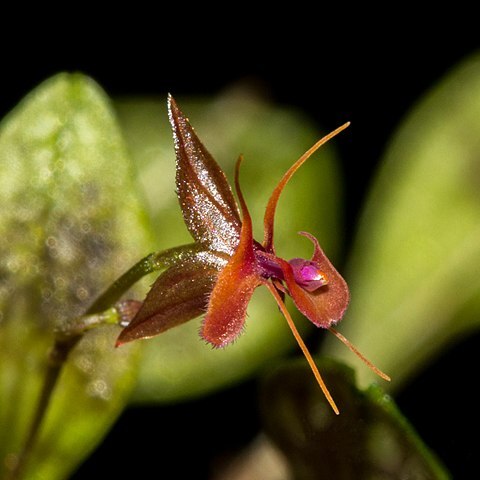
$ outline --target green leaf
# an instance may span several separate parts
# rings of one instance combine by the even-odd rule
[[[36,405],[46,367],[48,351],[53,341],[53,329],[82,314],[95,297],[122,272],[148,251],[151,245],[146,232],[146,218],[136,195],[131,167],[122,138],[106,96],[93,81],[81,75],[61,74],[43,83],[15,108],[0,125],[0,350],[0,470],[13,463],[23,443]],[[52,480],[65,477],[94,447],[122,409],[134,384],[136,365],[136,348],[113,349],[118,327],[104,327],[88,333],[74,350],[60,379],[36,448],[32,454],[25,478]]]
[[[415,107],[400,127],[389,146],[365,208],[347,276],[352,292],[351,308],[340,328],[345,335],[392,377],[392,389],[398,388],[443,346],[459,335],[479,326],[480,274],[480,55],[476,54],[456,68]],[[330,341],[325,351],[345,360],[351,358],[342,346]],[[362,368],[361,379],[365,382],[371,380],[373,374]]]
[[[327,384],[340,410],[340,416],[335,415],[312,377],[311,371],[303,359],[279,366],[265,378],[261,391],[261,411],[266,432],[284,453],[297,480],[324,479],[352,480],[361,479],[448,479],[449,475],[401,414],[390,397],[374,384],[367,391],[361,391],[356,388],[352,370],[339,363],[322,359],[317,362]]]
[[[234,164],[240,153],[244,154],[241,176],[242,188],[252,216],[256,239],[263,239],[263,216],[267,201],[274,187],[288,167],[321,136],[308,119],[293,111],[274,107],[241,90],[231,90],[212,101],[177,99],[204,144],[233,183]],[[249,307],[246,330],[235,344],[221,350],[213,350],[199,338],[200,318],[163,333],[157,338],[145,341],[145,353],[142,360],[138,385],[134,397],[135,401],[172,401],[204,393],[239,380],[256,372],[262,364],[291,348],[294,340],[274,301],[261,287],[255,293]],[[146,99],[126,99],[116,103],[129,146],[137,165],[150,207],[150,214],[156,227],[156,250],[191,242],[174,192],[175,178],[175,155],[166,109],[166,100]],[[280,201],[276,224],[277,253],[284,257],[310,257],[313,249],[307,240],[297,235],[299,230],[307,230],[317,235],[328,254],[338,252],[341,209],[339,175],[332,147],[324,148],[302,168],[286,189]],[[303,318],[298,322],[306,326],[308,322]]]

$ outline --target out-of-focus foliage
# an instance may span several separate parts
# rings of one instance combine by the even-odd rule
[[[145,219],[132,176],[132,170],[122,138],[107,98],[96,84],[84,76],[63,74],[52,78],[33,91],[0,125],[0,478],[6,464],[12,464],[23,442],[37,402],[47,362],[47,354],[53,343],[53,329],[82,313],[95,296],[137,259],[151,245],[145,230]],[[115,351],[114,342],[118,329],[109,327],[88,333],[74,351],[61,378],[26,475],[30,479],[61,479],[93,448],[123,407],[134,384],[136,365],[136,345]]]
[[[242,188],[252,215],[257,240],[263,238],[263,216],[268,198],[279,179],[292,163],[322,135],[307,120],[297,113],[270,106],[243,91],[235,90],[225,93],[213,102],[176,99],[190,120],[200,138],[233,183],[234,164],[240,152],[245,156],[241,173]],[[143,357],[134,401],[171,401],[207,392],[253,373],[268,360],[279,355],[292,345],[292,335],[269,294],[258,288],[249,307],[246,329],[236,343],[221,350],[213,350],[198,338],[200,320],[194,320],[164,333],[157,338],[145,341]],[[120,121],[144,186],[156,235],[156,250],[192,241],[183,223],[179,205],[174,193],[175,157],[164,99],[127,99],[117,102]],[[298,230],[307,230],[316,234],[329,254],[337,247],[340,215],[340,185],[338,171],[331,147],[325,147],[301,169],[286,189],[280,201],[275,231],[278,254],[287,257],[311,257],[311,246],[307,240],[297,235]],[[299,321],[306,326],[308,322],[300,316]]]
[[[131,161],[107,98],[91,80],[80,75],[58,75],[31,93],[0,125],[0,469],[14,462],[34,410],[53,337],[53,329],[80,314],[116,277],[148,253],[191,242],[174,191],[174,149],[164,99],[133,99],[116,102]],[[416,107],[392,140],[368,201],[346,275],[352,290],[352,304],[339,329],[382,369],[392,376],[395,389],[452,338],[478,326],[480,301],[480,61],[478,54],[455,70]],[[235,344],[223,350],[213,350],[198,338],[199,318],[155,338],[114,349],[117,327],[105,327],[88,333],[72,354],[58,386],[27,473],[27,479],[62,479],[96,444],[129,398],[136,402],[169,402],[207,393],[257,372],[266,361],[278,356],[293,344],[291,334],[269,294],[258,290],[250,306],[246,330]],[[417,478],[448,478],[446,474],[389,400],[376,386],[362,393],[355,389],[350,371],[325,361],[319,364],[342,414],[335,417],[304,364],[282,367],[267,379],[262,392],[267,429],[288,455],[299,478],[358,478],[361,471],[375,478],[401,478],[401,472],[416,472]],[[232,181],[234,160],[243,153],[241,184],[254,221],[255,237],[261,240],[263,214],[268,197],[283,173],[321,134],[300,114],[268,105],[242,90],[231,90],[213,101],[177,99],[209,150]],[[295,232],[306,229],[317,236],[328,255],[335,257],[341,244],[340,231],[341,190],[335,158],[329,145],[298,172],[280,200],[275,232],[277,251],[281,257],[310,257],[311,244]],[[339,341],[329,338],[324,351],[351,364],[352,356]],[[359,368],[362,385],[373,379],[367,368]],[[299,315],[297,324],[306,326],[308,322]],[[141,300],[145,288],[132,295]],[[142,354],[137,376],[138,349]]]
[[[404,122],[390,144],[368,200],[353,251],[347,276],[352,292],[351,306],[341,326],[342,332],[393,378],[391,388],[398,388],[444,345],[460,334],[478,327],[480,317],[480,57],[476,55],[453,71],[420,102]],[[349,362],[351,357],[338,342],[329,341],[326,352]],[[373,378],[368,369],[362,369],[360,378],[366,383]]]
[[[313,379],[309,368],[304,361],[295,361],[278,367],[266,377],[261,392],[261,411],[267,433],[286,455],[296,480],[327,479],[346,480],[369,479],[449,479],[448,474],[399,412],[391,398],[375,385],[362,392],[356,388],[352,370],[341,364],[324,359],[317,361],[326,382],[340,409],[340,416],[335,415]]]
[[[33,91],[0,125],[0,234],[0,468],[13,464],[24,440],[35,409],[56,328],[82,314],[95,297],[139,258],[153,251],[191,241],[186,231],[174,192],[174,162],[173,143],[163,101],[147,100],[120,102],[119,109],[135,164],[131,164],[121,135],[107,98],[95,83],[82,75],[60,75],[52,78]],[[198,338],[199,319],[165,334],[161,338],[113,349],[118,327],[103,327],[89,333],[73,351],[60,379],[25,477],[34,479],[64,477],[97,443],[126,402],[137,378],[138,350],[142,344],[145,350],[134,399],[144,401],[177,400],[218,388],[256,371],[262,363],[290,347],[292,338],[272,300],[260,297],[251,310],[247,333],[232,348],[214,352]],[[205,131],[205,143],[222,161],[221,144],[230,153],[226,169],[231,176],[236,155],[242,152],[248,157],[241,175],[251,209],[257,220],[257,232],[261,232],[263,209],[273,186],[292,162],[320,136],[303,117],[233,93],[213,102],[185,103],[184,110],[198,117],[199,132]],[[322,241],[332,250],[337,243],[339,183],[332,151],[328,149],[311,161],[311,168],[322,172],[320,185],[308,169],[290,186],[280,207],[286,221],[277,224],[277,245],[287,255],[309,255],[310,245],[294,233],[303,228],[321,232]],[[141,300],[144,288],[131,294]],[[316,208],[318,216],[308,214]],[[156,231],[153,240],[150,225]],[[139,198],[148,202],[146,209]]]

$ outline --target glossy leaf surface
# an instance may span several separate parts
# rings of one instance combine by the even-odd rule
[[[138,258],[138,253],[150,248],[144,225],[144,216],[132,182],[132,168],[108,101],[97,85],[85,76],[63,74],[50,79],[31,93],[0,125],[0,478],[6,465],[13,462],[25,436],[38,397],[49,350],[53,340],[53,327],[62,325],[83,312],[95,296]],[[59,383],[26,474],[27,479],[64,479],[77,463],[93,449],[123,407],[133,386],[136,363],[135,345],[120,351],[113,348],[118,329],[111,327],[88,333],[73,352]]]
[[[224,173],[201,142],[187,120],[179,110],[174,98],[169,97],[169,116],[174,136],[176,156],[176,179],[177,193],[186,225],[195,240],[214,250],[232,254],[238,244],[241,225],[235,199]]]

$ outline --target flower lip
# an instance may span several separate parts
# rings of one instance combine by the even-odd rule
[[[295,282],[304,289],[309,292],[315,291],[328,284],[328,277],[320,268],[319,264],[315,261],[298,258],[294,258],[288,262],[292,268]],[[284,282],[285,277],[277,257],[260,249],[256,249],[255,252],[256,259],[260,268],[261,276],[266,279],[273,278]]]
[[[312,292],[328,284],[328,279],[326,274],[320,270],[319,266],[316,262],[299,258],[295,258],[287,262],[291,265],[296,283],[306,290]]]

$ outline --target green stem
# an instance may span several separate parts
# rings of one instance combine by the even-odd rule
[[[155,261],[157,254],[151,254],[142,259],[120,277],[102,294],[95,301],[90,307],[86,313],[87,315],[105,310],[113,305],[123,293],[125,293],[130,287],[147,274],[159,269],[158,265]]]
[[[7,480],[21,480],[30,456],[32,452],[54,391],[63,368],[70,353],[83,336],[85,332],[94,326],[104,323],[112,323],[112,310],[96,315],[92,314],[110,308],[120,296],[142,277],[165,266],[165,262],[162,263],[162,254],[151,254],[141,260],[118,279],[95,301],[87,311],[85,316],[80,318],[78,322],[73,323],[71,329],[57,332],[53,347],[50,353],[42,387],[34,415],[27,434],[25,443],[17,458],[15,464],[7,476]],[[119,321],[124,320],[119,313]]]
[[[36,409],[24,446],[19,454],[15,465],[7,477],[8,480],[17,480],[21,479],[24,473],[27,462],[37,438],[38,434],[52,395],[64,364],[70,352],[80,339],[82,335],[77,335],[67,339],[55,340],[54,345],[49,355],[48,363],[44,378],[44,381]]]
[[[139,306],[131,305],[140,302],[125,302],[121,304],[117,304],[118,308],[112,307],[115,303],[130,287],[147,274],[164,269],[181,260],[187,261],[188,257],[202,251],[205,248],[197,244],[189,244],[152,254],[142,259],[120,277],[89,307],[84,316],[62,330],[57,331],[53,347],[50,354],[42,388],[32,422],[29,428],[25,443],[18,457],[15,465],[7,476],[8,480],[21,480],[30,456],[32,452],[51,399],[64,365],[71,351],[89,329],[99,325],[117,323],[123,325],[130,320],[129,315],[134,315]]]
[[[102,294],[97,299],[90,307],[86,313],[87,315],[103,311],[110,307],[134,284],[146,275],[155,271],[162,270],[170,266],[179,261],[206,249],[198,244],[193,243],[184,245],[148,255],[142,259],[120,277]]]

